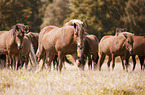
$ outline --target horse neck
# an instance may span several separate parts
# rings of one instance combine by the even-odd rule
[[[10,30],[9,35],[7,39],[10,43],[11,40],[11,44],[16,44],[15,37],[16,39],[16,35],[13,35],[13,32],[11,31]]]
[[[88,53],[90,48],[86,37],[84,40],[82,51],[81,53],[81,57],[82,57],[86,58],[87,54]]]
[[[123,48],[124,42],[127,40],[122,36],[118,36],[114,38],[115,42],[114,40],[114,45],[116,50],[121,50],[119,49]]]

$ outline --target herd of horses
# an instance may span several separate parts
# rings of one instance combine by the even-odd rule
[[[36,69],[36,68],[40,70],[44,68],[46,64],[49,70],[51,70],[51,64],[53,61],[53,67],[59,71],[61,72],[63,66],[65,61],[71,64],[73,64],[72,62],[67,59],[66,55],[68,54],[72,55],[75,61],[78,60],[77,66],[83,70],[87,60],[88,60],[88,65],[89,69],[92,69],[92,64],[94,64],[94,69],[98,69],[101,70],[101,67],[105,59],[106,54],[108,57],[109,55],[107,64],[109,70],[110,66],[110,62],[112,61],[112,69],[114,69],[115,65],[115,58],[119,55],[122,61],[123,70],[128,70],[130,56],[132,56],[133,64],[133,71],[135,68],[136,62],[135,57],[137,54],[140,61],[141,69],[142,71],[145,67],[145,37],[141,36],[137,36],[129,32],[126,32],[126,29],[117,29],[116,33],[113,37],[113,35],[108,35],[101,38],[100,43],[98,39],[95,35],[90,35],[87,33],[85,31],[86,24],[80,20],[73,19],[64,24],[62,27],[52,26],[47,26],[45,27],[38,33],[29,32],[29,27],[26,25],[18,23],[19,24],[14,25],[10,31],[0,31],[0,64],[7,68],[16,69],[22,68],[24,64],[26,69],[30,60],[31,65]],[[41,63],[40,62],[41,59],[43,61],[42,66],[39,66],[39,68],[37,63]],[[78,51],[80,55],[78,58]]]

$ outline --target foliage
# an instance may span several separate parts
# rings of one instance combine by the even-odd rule
[[[49,4],[46,8],[46,11],[44,12],[44,16],[42,25],[41,26],[42,28],[49,25],[55,25],[61,27],[59,26],[63,26],[63,22],[65,18],[69,16],[70,11],[69,7],[69,3],[68,0],[53,0],[53,2]]]
[[[21,23],[28,24],[30,28],[31,31],[35,31],[35,32],[39,30],[40,29],[39,27],[41,23],[41,19],[39,15],[39,7],[41,4],[40,5],[40,0],[4,0],[0,1],[0,29],[3,30],[7,30],[11,29],[11,27],[17,23]]]
[[[126,4],[126,9],[125,7],[126,14],[124,14],[123,20],[125,23],[125,25],[129,31],[133,32],[137,35],[140,35],[145,36],[145,26],[144,28],[145,22],[145,0],[129,0]]]
[[[38,32],[40,31],[40,27],[42,28],[49,25],[55,25],[60,27],[64,25],[63,24],[72,19],[78,19],[84,21],[87,25],[86,31],[90,34],[94,34],[100,39],[102,36],[110,34],[114,34],[116,32],[114,32],[116,28],[126,28],[130,31],[135,33],[137,35],[145,35],[145,31],[144,33],[145,27],[142,25],[145,25],[145,1],[143,0],[0,0],[0,30],[7,30],[11,29],[11,27],[17,23],[21,23],[28,24],[29,26],[31,31]]]
[[[125,2],[129,0],[113,0],[115,1],[109,0],[71,0],[72,8],[72,12],[69,18],[66,19],[66,21],[70,20],[70,19],[74,18],[82,20],[86,22],[88,27],[87,28],[87,32],[90,33],[94,34],[99,36],[99,38],[103,36],[104,35],[109,34],[113,34],[115,29],[115,28],[124,26],[123,25],[123,22],[119,20],[123,15],[124,12]]]

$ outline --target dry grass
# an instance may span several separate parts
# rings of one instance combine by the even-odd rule
[[[87,69],[87,66],[85,70],[85,71],[80,70],[75,66],[66,65],[66,69],[62,69],[62,73],[58,73],[57,71],[53,71],[49,72],[48,70],[44,70],[38,73],[34,73],[34,71],[20,70],[16,71],[7,69],[4,69],[0,70],[0,95],[145,95],[145,71],[141,71],[140,69],[140,65],[138,63],[134,72],[131,72],[132,65],[130,68],[129,72],[122,71],[122,67],[121,63],[117,63],[115,67],[114,71],[108,71],[107,68],[107,64],[103,64],[102,69],[102,71],[92,71]]]

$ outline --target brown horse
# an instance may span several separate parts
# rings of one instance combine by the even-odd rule
[[[36,69],[37,63],[35,53],[35,51],[33,47],[33,44],[31,40],[32,38],[30,37],[34,36],[32,34],[34,33],[31,32],[27,34],[26,34],[23,39],[23,44],[22,42],[23,47],[20,51],[20,58],[22,63],[20,65],[24,66],[23,65],[25,62],[25,66],[27,70],[27,66],[29,61],[30,58],[30,60],[33,65],[33,67],[34,65]]]
[[[132,61],[133,59],[133,69],[132,70],[134,71],[136,63],[135,56],[136,55],[138,55],[140,61],[141,69],[142,70],[143,70],[142,65],[143,67],[145,56],[145,37],[138,36],[134,36],[133,50]],[[144,65],[144,67],[145,67],[145,66]]]
[[[115,33],[117,34],[114,36],[104,36],[101,40],[99,46],[100,53],[100,57],[98,62],[99,68],[100,71],[101,69],[101,67],[104,61],[106,55],[110,56],[109,57],[109,59],[107,63],[109,69],[110,65],[111,59],[112,61],[112,69],[114,69],[115,65],[115,57],[120,56],[121,56],[122,60],[123,60],[123,64],[127,65],[126,66],[126,71],[128,67],[128,62],[130,55],[131,53],[132,55],[133,49],[133,36],[135,36],[131,33],[127,32],[123,32],[119,33]]]
[[[38,46],[38,41],[39,33],[29,32],[28,34],[31,41],[33,45],[35,53],[37,52]]]
[[[41,61],[39,60],[43,58],[44,59],[45,59],[44,54],[45,56],[44,48],[43,50],[42,43],[42,39],[45,34],[50,31],[54,29],[55,28],[59,28],[55,26],[47,26],[45,27],[40,31],[38,39],[38,47],[36,55],[38,57],[38,61]],[[41,54],[40,55],[40,53],[41,53]]]
[[[92,69],[92,60],[93,58],[94,63],[95,61],[94,68],[97,66],[95,66],[97,63],[99,58],[98,53],[98,46],[99,42],[98,38],[94,35],[86,35],[84,39],[84,42],[82,46],[82,51],[80,55],[78,67],[82,68],[84,71],[84,67],[86,62],[85,61],[88,56],[88,65],[89,69]],[[92,54],[92,58],[91,57]]]
[[[26,25],[18,23],[19,24],[14,25],[12,29],[10,31],[6,31],[2,33],[0,33],[0,53],[2,53],[8,55],[7,60],[8,61],[9,58],[9,62],[8,62],[6,62],[12,65],[12,56],[19,56],[19,52],[23,47],[22,43],[23,41],[24,34],[29,31],[29,27]]]
[[[73,53],[77,54],[77,42],[79,42],[80,40],[81,43],[84,32],[84,26],[82,21],[78,20],[71,20],[62,27],[60,28],[55,28],[48,32],[44,35],[41,41],[42,41],[42,48],[45,53],[39,51],[39,57],[44,54],[46,54],[45,56],[47,57],[49,54],[49,58],[48,67],[50,67],[51,63],[55,56],[56,55],[58,55],[59,62],[59,66],[58,67],[59,71],[61,71],[63,65],[62,61],[63,61],[65,55],[68,54],[75,54]],[[46,60],[47,63],[47,58],[45,58]],[[78,36],[78,41],[77,39]],[[81,32],[83,33],[80,33]]]

